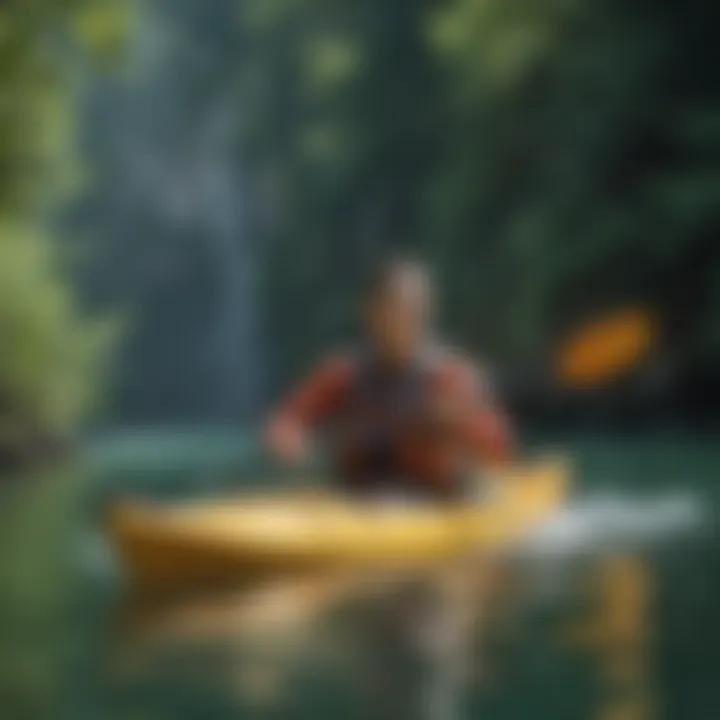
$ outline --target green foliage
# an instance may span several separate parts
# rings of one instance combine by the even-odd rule
[[[75,467],[4,479],[0,530],[0,622],[0,711],[4,717],[54,720],[71,716],[66,710],[70,698],[67,693],[78,632],[72,624],[75,591],[80,577],[75,563],[82,526],[83,497],[87,492],[83,475]]]
[[[318,346],[343,335],[356,271],[389,244],[421,248],[439,267],[447,289],[447,314],[451,334],[474,349],[505,360],[532,357],[561,326],[577,316],[613,304],[641,300],[667,311],[684,347],[702,348],[702,363],[717,360],[715,285],[720,259],[716,246],[720,134],[716,91],[709,68],[717,66],[717,45],[708,36],[712,3],[696,0],[687,5],[659,3],[629,4],[608,0],[485,0],[346,2],[275,0],[258,11],[258,3],[242,3],[246,50],[244,61],[261,87],[245,95],[252,116],[249,127],[257,173],[271,177],[275,203],[267,204],[282,211],[263,223],[273,240],[268,279],[271,335],[288,359],[280,377],[305,364]],[[693,323],[674,317],[680,306]],[[287,310],[303,307],[302,317]]]
[[[36,719],[66,717],[63,704],[72,646],[68,620],[74,578],[73,563],[84,489],[80,473],[56,471],[8,476],[6,464],[17,464],[12,458],[33,461],[35,443],[71,432],[90,409],[97,392],[110,333],[107,322],[91,322],[83,316],[66,275],[67,259],[53,231],[50,211],[76,187],[78,177],[73,132],[74,83],[79,55],[85,52],[75,41],[79,34],[94,53],[102,53],[111,46],[110,21],[98,19],[112,4],[101,2],[58,2],[51,0],[5,2],[0,10],[0,279],[0,463],[2,505],[0,533],[0,714],[4,717]]]
[[[306,365],[323,344],[348,334],[352,316],[353,285],[359,273],[388,243],[416,235],[424,187],[437,138],[432,134],[439,90],[426,48],[420,21],[432,2],[405,3],[398,0],[355,0],[337,5],[319,0],[276,0],[259,10],[257,3],[243,2],[241,16],[244,76],[242,97],[250,115],[246,128],[246,143],[252,147],[250,172],[269,181],[263,185],[271,200],[259,204],[271,210],[259,219],[264,241],[267,284],[266,304],[270,345],[283,351],[273,354],[276,374],[285,380],[300,366]],[[308,315],[299,319],[287,309],[303,307]]]
[[[84,321],[65,277],[59,245],[49,236],[48,211],[77,184],[78,173],[73,158],[75,144],[72,130],[73,88],[73,62],[80,48],[72,44],[77,35],[96,52],[108,47],[111,3],[103,2],[10,2],[0,10],[0,94],[4,100],[0,109],[0,369],[0,396],[4,424],[28,421],[37,429],[66,433],[80,420],[97,388],[98,362],[104,351],[109,335],[108,329]]]
[[[3,339],[3,351],[0,355],[0,394],[7,410],[16,411],[24,418],[30,418],[42,428],[62,433],[73,427],[90,409],[99,376],[98,359],[105,351],[110,334],[107,322],[94,323],[83,320],[68,285],[59,278],[57,250],[43,235],[33,233],[25,223],[0,223],[0,335]]]
[[[118,60],[126,45],[126,41],[132,29],[136,17],[135,10],[135,2],[128,0],[121,2],[113,0],[97,0],[93,2],[84,2],[72,18],[72,27],[84,50],[96,59],[113,61]]]
[[[686,8],[664,14],[659,7],[632,8],[607,1],[584,4],[561,2],[456,2],[445,8],[437,24],[463,27],[464,40],[438,46],[457,104],[447,161],[437,187],[446,204],[434,213],[433,231],[450,238],[449,273],[475,256],[480,289],[456,300],[456,308],[470,302],[477,308],[499,301],[507,310],[501,327],[480,313],[496,350],[519,355],[530,352],[568,312],[626,301],[635,294],[645,301],[661,305],[669,288],[709,284],[700,261],[684,276],[678,262],[709,246],[708,233],[715,232],[718,182],[717,136],[713,137],[714,91],[704,84],[689,32],[686,38],[676,25]],[[695,152],[675,139],[691,103],[706,121],[698,120]],[[702,17],[690,12],[685,19],[698,33]],[[473,7],[482,6],[483,22],[472,22]],[[477,331],[467,326],[461,329],[469,338]],[[667,77],[675,63],[676,81]],[[707,258],[717,265],[717,252]],[[458,188],[467,195],[458,202]],[[698,305],[691,312],[705,313]]]

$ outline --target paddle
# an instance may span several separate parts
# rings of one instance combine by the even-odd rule
[[[626,307],[613,310],[590,320],[563,337],[556,349],[552,370],[555,383],[567,389],[585,389],[604,385],[637,368],[654,350],[658,341],[659,330],[656,319],[648,310],[638,307]]]

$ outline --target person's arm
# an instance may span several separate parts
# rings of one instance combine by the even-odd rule
[[[468,363],[455,363],[443,376],[440,396],[453,425],[457,437],[479,464],[486,467],[503,465],[511,462],[515,454],[515,441],[509,420],[495,398],[488,381],[481,372]]]
[[[486,465],[504,465],[509,463],[515,458],[515,439],[508,419],[504,412],[495,401],[484,399],[477,404],[474,410],[470,412],[464,427],[465,438],[472,453],[478,460]]]
[[[351,364],[343,358],[332,358],[325,361],[306,378],[279,406],[271,416],[265,430],[265,443],[272,454],[279,460],[295,463],[304,459],[307,452],[307,436],[313,425],[321,421],[335,409],[349,381],[351,370]]]

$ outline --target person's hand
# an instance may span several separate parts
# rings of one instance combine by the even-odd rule
[[[309,456],[305,434],[302,429],[297,423],[284,419],[280,419],[271,422],[267,427],[265,433],[265,444],[273,456],[282,463],[290,465],[296,465],[301,463]]]

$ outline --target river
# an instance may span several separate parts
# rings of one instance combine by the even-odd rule
[[[250,444],[234,431],[205,429],[171,433],[139,432],[108,435],[91,443],[81,484],[61,473],[58,480],[40,479],[34,489],[6,488],[13,504],[13,522],[4,527],[4,589],[0,594],[0,701],[4,717],[86,720],[199,720],[241,718],[330,718],[367,716],[367,704],[355,678],[362,664],[340,628],[349,621],[341,601],[348,578],[325,578],[291,583],[254,593],[236,592],[151,609],[131,607],[121,573],[102,537],[102,508],[118,493],[189,497],[217,489],[271,481]],[[520,585],[493,614],[481,648],[482,663],[472,669],[467,717],[514,719],[597,720],[709,720],[720,713],[715,654],[720,638],[718,616],[720,553],[711,528],[720,477],[720,449],[712,438],[656,436],[640,438],[562,438],[549,444],[569,452],[575,461],[574,505],[560,533],[551,534],[520,563]],[[646,528],[644,537],[632,537],[631,529]]]

